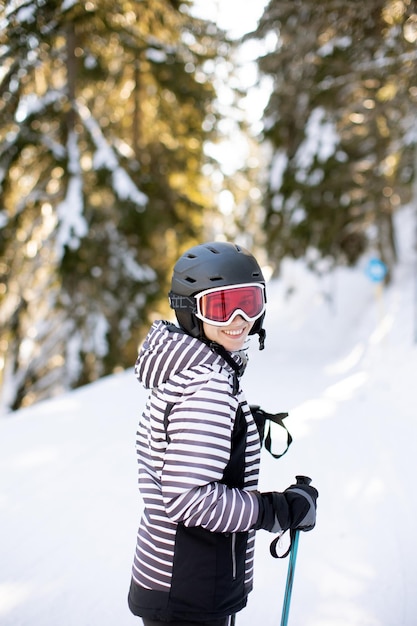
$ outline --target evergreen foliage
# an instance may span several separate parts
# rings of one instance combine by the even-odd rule
[[[190,3],[171,0],[89,0],[83,3],[70,0],[11,0],[0,8],[0,313],[2,324],[0,339],[0,374],[4,392],[3,404],[14,409],[133,364],[137,353],[137,346],[153,306],[160,306],[161,294],[166,293],[170,267],[180,251],[201,239],[204,211],[213,202],[202,183],[203,142],[215,134],[214,88],[206,64],[228,53],[224,36],[214,25],[191,16]]]
[[[273,147],[267,188],[265,227],[268,249],[276,264],[286,255],[300,257],[316,251],[310,258],[328,257],[336,263],[354,264],[366,249],[373,249],[391,269],[396,257],[392,218],[395,209],[410,199],[414,154],[417,136],[417,76],[414,70],[417,57],[417,15],[415,3],[408,0],[329,0],[319,3],[314,0],[270,0],[253,36],[268,42],[268,51],[259,61],[260,72],[273,78],[273,88],[264,116],[264,136]]]
[[[180,251],[218,231],[252,248],[266,240],[266,257],[260,249],[260,257],[277,268],[284,256],[305,257],[314,264],[324,257],[332,263],[355,264],[365,250],[373,250],[392,270],[396,257],[392,216],[398,207],[411,199],[417,159],[417,77],[414,69],[417,56],[417,10],[412,0],[270,0],[256,30],[248,36],[265,42],[265,54],[257,61],[261,74],[274,84],[264,115],[262,136],[248,138],[248,158],[238,172],[216,172],[210,152],[221,131],[233,136],[233,123],[243,134],[247,129],[239,111],[240,82],[229,78],[236,62],[230,43],[216,25],[192,16],[192,1],[162,0],[10,0],[0,4],[0,378],[3,406],[15,409],[134,364],[138,344],[154,315],[168,315],[166,297],[171,268]],[[264,203],[260,191],[266,172],[256,170],[265,153],[269,155]],[[220,79],[228,89],[226,108],[218,104],[216,90]],[[223,214],[217,215],[213,194],[218,193]]]

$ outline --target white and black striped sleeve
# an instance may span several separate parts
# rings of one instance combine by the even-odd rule
[[[258,504],[256,496],[249,490],[254,488],[249,481],[245,489],[229,488],[221,482],[224,470],[230,458],[233,425],[239,401],[231,392],[230,378],[222,372],[210,371],[205,368],[195,368],[195,370],[185,370],[169,381],[163,392],[165,398],[178,399],[178,392],[181,387],[180,401],[175,403],[169,416],[168,439],[161,476],[162,491],[165,508],[170,519],[188,526],[200,526],[214,532],[241,532],[251,528],[258,517]],[[256,459],[259,443],[256,428],[247,432],[247,459]]]

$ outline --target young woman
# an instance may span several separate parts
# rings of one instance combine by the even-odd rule
[[[151,393],[138,426],[137,441],[140,492],[144,502],[144,510],[139,528],[128,604],[133,614],[142,617],[145,626],[227,626],[229,617],[245,607],[252,586],[255,531],[262,528],[277,533],[292,528],[309,531],[315,524],[317,490],[308,485],[293,485],[283,492],[259,493],[257,489],[261,441],[257,426],[239,384],[247,361],[244,346],[249,335],[258,334],[261,350],[265,339],[263,324],[266,306],[265,281],[257,261],[246,249],[230,243],[214,242],[196,246],[183,254],[174,267],[170,298],[179,326],[160,320],[153,324],[138,357],[135,370],[137,378]]]

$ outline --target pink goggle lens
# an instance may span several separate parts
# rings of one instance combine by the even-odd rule
[[[197,316],[205,322],[217,324],[227,324],[237,310],[245,317],[247,321],[254,321],[265,311],[265,301],[263,284],[249,284],[222,288],[215,290],[208,290],[196,295],[197,305]]]

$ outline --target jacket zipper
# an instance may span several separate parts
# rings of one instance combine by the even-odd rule
[[[236,533],[232,533],[232,540],[231,544],[232,552],[232,579],[236,581],[236,573],[237,575],[236,568]]]

